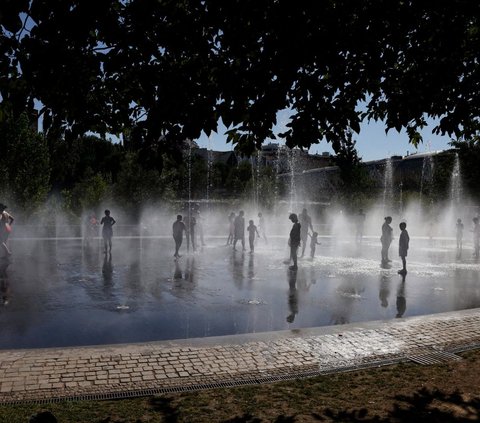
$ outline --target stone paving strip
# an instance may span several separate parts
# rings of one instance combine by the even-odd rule
[[[0,403],[22,401],[80,397],[95,394],[110,394],[164,388],[181,388],[232,381],[238,382],[272,376],[297,374],[310,371],[342,370],[349,367],[375,365],[388,360],[400,361],[411,355],[437,350],[451,351],[457,348],[468,348],[480,345],[480,308],[463,311],[400,319],[338,326],[244,335],[118,345],[65,348],[12,350],[0,350]]]

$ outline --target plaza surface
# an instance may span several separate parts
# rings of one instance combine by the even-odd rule
[[[467,245],[462,255],[457,254],[451,239],[424,240],[412,238],[407,278],[397,275],[399,264],[392,246],[392,268],[384,269],[379,266],[379,242],[376,238],[366,238],[360,247],[353,242],[323,238],[314,260],[300,260],[298,272],[291,272],[283,262],[288,251],[283,237],[259,246],[252,255],[223,246],[224,239],[209,239],[203,250],[174,262],[170,254],[171,239],[115,239],[113,258],[102,255],[99,243],[83,249],[79,239],[59,239],[47,241],[13,240],[14,257],[2,271],[2,306],[0,317],[0,402],[90,398],[117,398],[166,392],[269,382],[361,367],[383,365],[409,359],[421,362],[438,362],[460,358],[453,353],[480,346],[480,264],[473,259]]]
[[[460,358],[452,353],[480,346],[480,310],[477,309],[397,320],[344,325],[331,327],[235,336],[107,346],[18,350],[5,350],[0,352],[0,402],[5,403],[20,401],[50,401],[56,399],[103,399],[226,386],[269,382],[361,367],[383,365],[409,359],[435,362]]]

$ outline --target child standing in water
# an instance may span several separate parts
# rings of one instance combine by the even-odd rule
[[[254,248],[255,234],[257,234],[257,236],[260,236],[256,226],[255,227],[254,222],[253,220],[249,220],[249,227],[248,225],[247,230],[249,233],[249,237],[250,253],[252,253],[254,252]]]
[[[109,250],[111,254],[112,244],[113,231],[112,228],[113,226],[116,222],[114,218],[110,216],[110,210],[106,209],[104,213],[106,215],[102,218],[100,223],[103,225],[102,234],[102,236],[104,240],[105,254],[107,253],[107,245],[109,248]]]
[[[382,264],[386,264],[392,260],[388,260],[388,251],[391,243],[393,239],[393,230],[391,226],[392,219],[389,215],[383,219],[385,220],[382,226],[382,234],[380,239],[382,246],[381,254]]]
[[[399,240],[399,256],[401,257],[402,261],[403,268],[402,269],[397,272],[402,275],[406,275],[407,274],[406,265],[406,258],[409,246],[409,235],[406,229],[406,224],[407,223],[403,222],[399,225],[401,232]]]
[[[293,262],[293,265],[288,268],[291,270],[298,270],[297,262],[298,256],[297,258],[298,251],[301,241],[301,224],[299,223],[297,215],[293,212],[289,217],[289,218],[293,224],[290,235],[288,243],[290,247],[290,258]]]
[[[182,215],[177,215],[177,219],[173,224],[172,230],[175,243],[175,251],[174,256],[176,259],[180,257],[179,253],[179,249],[182,243],[183,239],[183,233],[186,232],[186,227],[183,221],[181,220],[183,219]]]
[[[462,249],[463,232],[464,228],[464,223],[463,225],[461,218],[457,219],[456,228],[456,233],[457,249],[460,250]]]
[[[7,255],[11,255],[11,252],[8,247],[6,243],[11,231],[11,225],[15,219],[5,210],[7,206],[0,203],[0,239],[1,245]]]
[[[310,244],[311,252],[310,256],[312,260],[313,259],[315,254],[316,246],[317,245],[321,245],[318,241],[318,234],[317,232],[313,232],[311,236],[311,242]]]

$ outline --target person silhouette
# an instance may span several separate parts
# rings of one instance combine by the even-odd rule
[[[304,257],[304,254],[308,238],[308,232],[309,228],[313,233],[314,231],[313,229],[311,217],[309,216],[306,208],[304,208],[298,218],[301,228],[301,232],[302,250],[301,257]]]
[[[235,218],[234,223],[234,233],[233,250],[236,250],[236,244],[238,240],[240,240],[242,245],[242,251],[245,251],[245,225],[244,212],[242,209],[239,213],[239,215]]]
[[[196,251],[195,234],[195,230],[196,220],[194,216],[191,214],[193,214],[193,210],[188,210],[187,214],[183,219],[185,225],[186,231],[185,230],[187,245],[187,252],[191,251],[190,250],[190,243],[192,246],[192,248],[194,252]]]
[[[407,274],[406,265],[406,259],[409,247],[409,235],[406,229],[406,223],[402,221],[399,225],[401,232],[399,240],[399,256],[401,257],[402,263],[402,269],[397,272],[402,275],[406,275]]]
[[[227,240],[227,244],[225,245],[229,245],[233,244],[234,236],[234,229],[235,213],[233,212],[231,212],[228,218],[229,222],[229,234]]]
[[[11,231],[11,226],[14,220],[14,219],[6,210],[7,206],[1,203],[0,204],[0,240],[2,248],[5,252],[6,256],[8,256],[12,254],[10,250],[7,245],[7,241]]]
[[[109,248],[110,253],[112,249],[113,226],[116,222],[114,218],[110,216],[110,210],[106,209],[104,213],[106,215],[102,218],[100,223],[103,225],[102,234],[102,236],[104,240],[104,249],[105,255],[107,252],[107,245]]]
[[[172,228],[173,236],[175,243],[175,251],[174,256],[177,260],[180,257],[179,252],[179,248],[181,247],[183,240],[183,233],[186,232],[186,227],[183,221],[182,222],[183,216],[181,215],[177,215],[177,220],[173,223]]]
[[[464,224],[463,224],[461,219],[459,218],[457,219],[456,228],[456,240],[457,250],[461,250],[462,249],[463,239]]]
[[[393,230],[391,226],[392,219],[389,215],[383,219],[385,220],[382,226],[382,234],[380,239],[382,244],[381,257],[382,265],[386,265],[391,261],[388,257],[388,251],[391,243],[393,239]]]
[[[260,236],[256,226],[255,227],[254,222],[253,220],[249,220],[249,227],[248,225],[247,230],[249,233],[249,239],[250,253],[253,253],[254,251],[255,235]]]
[[[288,243],[290,247],[290,260],[293,261],[293,265],[289,266],[290,270],[297,270],[298,266],[297,265],[297,259],[298,249],[300,245],[301,241],[301,225],[298,221],[298,217],[295,213],[291,213],[289,218],[293,224],[290,234]]]
[[[366,218],[366,216],[362,208],[358,212],[356,219],[356,242],[358,243],[362,243],[363,238],[364,226]]]
[[[266,228],[265,219],[262,213],[260,211],[258,214],[259,221],[258,224],[259,236],[259,240],[262,236],[264,239],[266,244],[268,244],[268,242],[266,234]]]
[[[313,232],[311,236],[310,249],[311,249],[310,254],[311,259],[313,259],[315,255],[316,247],[316,245],[320,245],[322,244],[318,242],[318,234],[317,232]]]

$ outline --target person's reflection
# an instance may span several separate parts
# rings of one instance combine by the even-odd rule
[[[102,273],[104,280],[105,283],[110,285],[112,282],[113,268],[112,259],[112,255],[111,253],[109,254],[105,254],[104,256],[104,260],[102,268]]]
[[[186,280],[193,283],[194,281],[195,271],[195,257],[193,256],[189,256],[186,261],[185,272],[184,276],[185,280]]]
[[[296,315],[297,315],[299,310],[298,307],[298,291],[296,286],[297,278],[297,271],[289,271],[288,274],[289,289],[288,296],[288,305],[290,313],[286,318],[287,323],[293,323]]]
[[[175,280],[182,279],[183,277],[182,270],[180,266],[179,260],[175,260],[174,263],[175,263],[174,278]]]
[[[233,281],[235,285],[239,288],[242,288],[244,279],[244,268],[243,270],[245,256],[243,252],[239,255],[234,251],[232,255],[231,263],[232,265],[232,269]]]
[[[380,280],[379,297],[381,304],[381,306],[385,308],[388,307],[388,300],[390,293],[390,285],[389,287],[391,280],[390,275],[384,274],[382,274]]]
[[[8,265],[9,267],[10,262],[8,258],[2,258],[0,261],[0,288],[2,299],[2,303],[5,307],[10,303],[11,293],[9,279],[7,271]]]
[[[251,253],[249,257],[248,268],[248,279],[251,283],[252,282],[255,276],[254,261],[254,255],[252,254]]]
[[[406,306],[405,287],[405,281],[406,275],[402,275],[402,279],[398,287],[397,292],[397,296],[396,303],[397,313],[396,318],[401,318],[404,314],[406,310]]]

